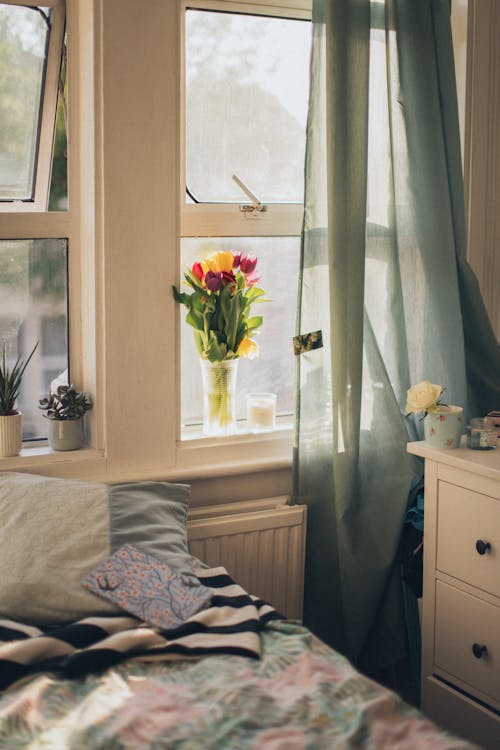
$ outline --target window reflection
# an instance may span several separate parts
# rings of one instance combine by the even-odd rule
[[[13,363],[18,356],[24,357],[28,355],[37,340],[40,344],[24,375],[18,407],[23,414],[24,439],[46,437],[46,427],[38,407],[38,401],[47,391],[48,383],[68,369],[67,298],[67,239],[36,239],[31,240],[0,240],[0,338],[7,341],[9,362]]]

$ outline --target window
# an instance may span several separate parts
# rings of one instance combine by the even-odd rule
[[[288,491],[291,448],[290,431],[282,430],[264,438],[248,436],[226,442],[224,451],[209,441],[179,440],[179,404],[180,330],[192,346],[192,331],[179,321],[181,310],[170,291],[181,277],[180,241],[182,220],[182,244],[202,242],[246,242],[265,266],[262,253],[288,252],[289,243],[299,243],[302,215],[302,203],[273,203],[255,220],[239,210],[239,205],[249,202],[244,192],[232,202],[188,202],[185,197],[186,181],[177,174],[185,160],[179,158],[182,103],[180,99],[184,51],[180,33],[186,13],[182,1],[150,3],[137,25],[137,3],[130,0],[112,4],[103,0],[45,0],[42,7],[65,10],[67,42],[67,88],[65,82],[63,34],[58,56],[62,66],[60,89],[65,91],[64,107],[58,106],[62,140],[60,165],[65,178],[61,204],[54,198],[55,156],[47,179],[49,203],[32,200],[0,200],[0,245],[9,259],[24,256],[25,275],[17,274],[27,293],[21,317],[13,307],[2,308],[6,286],[0,289],[0,333],[9,332],[9,355],[26,354],[36,338],[41,342],[25,376],[22,413],[29,405],[37,419],[39,394],[64,373],[64,351],[70,379],[92,397],[94,407],[86,416],[87,450],[69,455],[46,455],[45,445],[26,444],[21,457],[0,460],[0,470],[22,470],[109,481],[134,481],[157,478],[192,482],[194,503],[201,497],[210,502],[283,495]],[[66,295],[35,302],[39,306],[35,326],[30,315],[39,276],[30,259],[42,247],[57,260]],[[290,282],[281,271],[265,281],[268,289],[290,285],[285,318],[293,330],[295,314],[295,278]],[[299,11],[304,0],[283,0],[299,19],[309,17]],[[46,438],[46,419],[37,434],[30,425],[25,438]],[[242,5],[246,12],[264,9],[264,2],[253,0]],[[43,150],[43,121],[39,125],[38,154]],[[264,356],[241,364],[261,366],[267,361]],[[0,6],[26,6],[26,1],[0,2]],[[201,398],[197,414],[190,414],[191,425],[201,418]],[[49,128],[51,144],[57,144],[53,120]],[[236,484],[234,477],[243,473],[252,478]],[[240,7],[231,2],[218,3],[226,9]],[[258,343],[264,350],[264,326]],[[65,166],[66,127],[68,171]],[[281,0],[272,0],[273,13]],[[252,379],[257,369],[248,369]]]
[[[26,357],[38,340],[39,346],[24,375],[18,408],[23,414],[24,440],[45,437],[46,429],[37,402],[46,392],[54,378],[68,377],[68,253],[71,231],[71,218],[67,213],[66,116],[66,85],[64,45],[65,7],[62,0],[47,0],[43,4],[0,2],[0,191],[0,339],[6,341],[9,361]]]
[[[54,135],[54,126],[57,107],[61,66],[61,55],[64,24],[64,5],[56,0],[44,4],[0,2],[0,118],[2,125],[0,136],[0,201],[9,203],[16,202],[16,209],[45,210],[48,202]]]
[[[191,2],[185,12],[185,43],[184,50],[185,136],[182,179],[185,190],[181,219],[181,269],[217,251],[230,249],[257,256],[261,285],[270,301],[258,306],[254,313],[265,317],[258,335],[259,357],[250,361],[241,358],[238,375],[238,419],[245,420],[245,392],[270,391],[277,394],[277,415],[292,420],[294,396],[294,366],[292,340],[294,333],[304,186],[303,182],[311,36],[310,13],[306,4],[296,3],[293,13],[289,7],[278,12],[276,2],[270,12],[263,3],[241,5],[223,1],[215,2]],[[191,374],[182,378],[181,417],[183,428],[199,426],[202,419],[201,378],[192,333],[181,312],[181,372]]]

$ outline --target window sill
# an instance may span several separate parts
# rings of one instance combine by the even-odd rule
[[[29,471],[34,473],[39,472],[45,474],[55,474],[63,476],[67,474],[75,475],[79,470],[86,475],[102,468],[105,464],[104,451],[91,448],[83,448],[73,451],[54,451],[45,444],[34,445],[24,444],[20,454],[13,457],[0,458],[0,471]]]
[[[197,445],[226,442],[227,443],[237,441],[274,440],[284,433],[290,433],[293,428],[292,416],[276,416],[276,423],[274,429],[263,429],[259,430],[247,428],[247,424],[246,420],[239,420],[236,427],[237,431],[235,434],[225,437],[211,437],[204,434],[200,424],[182,428],[181,440],[177,444],[184,444],[193,441],[197,441]]]
[[[280,421],[274,430],[257,432],[245,432],[243,427],[236,435],[214,438],[203,436],[198,427],[186,430],[182,440],[177,442],[177,457],[175,474],[192,478],[206,477],[257,472],[263,470],[289,468],[292,462],[292,444],[293,430],[290,422]]]
[[[253,433],[245,432],[223,438],[202,437],[199,428],[193,428],[188,437],[177,442],[176,466],[158,465],[111,466],[102,449],[84,448],[74,451],[53,451],[45,443],[24,445],[20,455],[14,457],[0,458],[0,471],[28,472],[46,475],[85,479],[106,482],[157,480],[175,481],[239,475],[291,468],[292,461],[293,430],[291,424],[282,422],[273,431]]]

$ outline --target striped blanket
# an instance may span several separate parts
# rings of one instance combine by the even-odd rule
[[[200,582],[215,591],[208,607],[195,614],[173,630],[161,630],[130,616],[102,617],[89,617],[62,627],[44,630],[8,620],[0,620],[0,691],[31,675],[42,672],[54,672],[63,677],[77,677],[101,671],[126,659],[151,661],[198,657],[210,654],[231,654],[258,659],[260,655],[260,632],[269,620],[284,619],[271,606],[245,591],[231,579],[224,568],[209,568],[196,572]]]

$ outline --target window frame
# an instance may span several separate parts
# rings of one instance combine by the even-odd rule
[[[186,68],[185,51],[185,23],[186,11],[192,9],[246,14],[312,21],[312,0],[287,0],[281,1],[253,0],[247,3],[236,0],[182,0],[180,16],[180,134],[179,196],[180,216],[178,255],[178,263],[180,267],[181,242],[183,238],[211,237],[300,237],[302,227],[304,207],[302,203],[266,203],[266,211],[246,213],[240,207],[249,205],[250,201],[242,190],[240,203],[212,202],[186,203],[186,110],[185,93],[186,87],[185,72]],[[192,450],[195,445],[207,445],[207,438],[200,437],[199,430],[188,428],[182,429],[181,416],[181,395],[179,390],[178,406],[179,446],[188,446]],[[223,441],[225,445],[234,442],[248,442],[249,435],[243,432],[230,438],[215,438],[218,442]],[[280,442],[284,438],[291,442],[291,429],[286,427],[273,435]],[[251,441],[273,442],[272,434],[250,435]],[[180,339],[180,324],[178,320],[177,325],[177,338]],[[180,362],[177,382],[181,383]],[[176,349],[180,356],[180,342]]]
[[[67,210],[48,211],[53,143],[55,134],[59,72],[59,61],[55,59],[54,46],[50,52],[51,85],[56,87],[44,99],[52,98],[51,104],[44,102],[39,144],[48,152],[38,160],[44,162],[37,172],[43,171],[46,182],[46,199],[30,202],[8,201],[0,205],[0,240],[47,239],[67,239],[68,359],[72,380],[83,389],[95,395],[98,376],[96,363],[99,338],[96,334],[95,277],[95,258],[92,252],[81,255],[81,246],[92,248],[95,244],[94,165],[87,155],[94,152],[94,130],[82,126],[82,117],[87,122],[93,121],[93,82],[86,80],[79,69],[83,58],[88,60],[90,51],[84,48],[94,43],[80,31],[89,21],[85,18],[90,0],[47,0],[45,4],[58,9],[58,37],[61,45],[66,30],[67,36],[68,114],[68,190],[69,204]],[[41,454],[48,463],[57,462],[57,456],[45,456],[46,440],[25,442],[20,458],[2,459],[0,469],[13,469],[33,463],[38,466]],[[90,455],[101,458],[103,441],[102,410],[98,407],[87,415],[87,443],[91,446]],[[12,0],[2,0],[11,4],[21,4]],[[52,124],[47,119],[51,113]],[[80,222],[83,215],[87,222]],[[37,175],[37,183],[43,177]]]
[[[35,212],[47,210],[49,200],[56,118],[58,99],[61,55],[65,32],[66,16],[64,0],[44,0],[43,7],[49,8],[53,11],[45,66],[42,83],[41,101],[34,166],[33,194],[31,198],[23,199],[0,199],[0,212]],[[37,7],[42,4],[33,0],[26,0],[22,3],[17,0],[2,0],[2,3],[7,5]]]
[[[185,69],[185,12],[190,9],[207,10],[307,20],[312,18],[312,0],[289,0],[269,2],[265,0],[252,0],[252,2],[241,2],[233,0],[183,0],[180,18],[181,25],[180,32],[181,45],[180,105],[180,237],[213,236],[295,236],[300,235],[302,224],[303,204],[275,203],[266,204],[266,211],[249,216],[239,208],[249,203],[248,199],[242,191],[241,203],[204,203],[186,204],[186,142]]]

